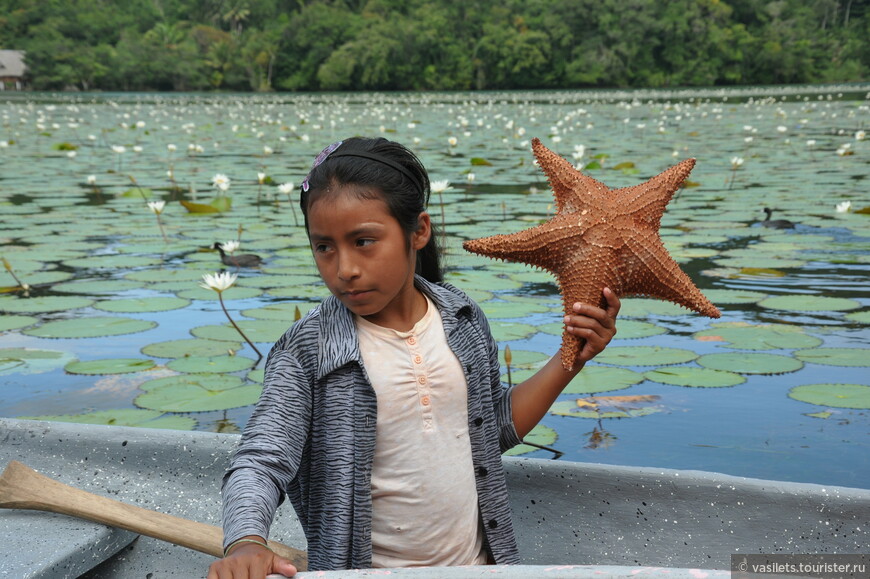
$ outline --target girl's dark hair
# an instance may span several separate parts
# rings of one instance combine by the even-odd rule
[[[419,214],[427,210],[430,193],[430,182],[424,166],[414,153],[401,144],[382,138],[371,138],[353,137],[326,148],[317,160],[303,183],[300,200],[306,231],[309,232],[308,209],[312,202],[322,195],[340,186],[357,185],[362,195],[369,191],[385,201],[391,214],[398,222],[408,237],[419,228]],[[432,282],[441,282],[443,278],[436,232],[433,222],[430,239],[426,246],[417,252],[416,273]]]

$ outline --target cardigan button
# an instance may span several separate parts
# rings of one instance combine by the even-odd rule
[[[474,425],[477,426],[481,426],[483,422],[483,418],[481,417],[477,417],[474,421]]]
[[[488,524],[489,528],[494,529],[498,527],[498,522],[494,519],[493,519],[488,522]]]
[[[477,470],[478,475],[482,477],[486,476],[488,474],[488,470],[486,467],[480,466]]]

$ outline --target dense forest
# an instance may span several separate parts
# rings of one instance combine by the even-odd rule
[[[870,79],[870,9],[866,0],[485,0],[0,0],[0,48],[26,51],[29,87],[35,90],[285,91],[550,89],[597,87],[645,87],[846,82]]]

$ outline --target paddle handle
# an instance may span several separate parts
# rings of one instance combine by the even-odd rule
[[[219,527],[181,518],[128,504],[72,487],[40,474],[18,461],[11,461],[0,477],[0,508],[39,510],[67,515],[123,529],[185,547],[217,557],[223,557],[223,530]],[[269,540],[269,547],[277,554],[290,560],[299,571],[307,570],[307,554],[303,551]]]

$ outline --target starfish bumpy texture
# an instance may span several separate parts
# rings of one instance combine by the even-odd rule
[[[576,302],[606,307],[602,289],[607,286],[618,296],[648,296],[673,302],[706,316],[718,319],[720,312],[700,291],[667,252],[659,235],[660,221],[668,202],[694,166],[695,159],[687,159],[639,185],[614,190],[579,171],[568,161],[547,148],[536,138],[532,140],[533,152],[548,179],[555,197],[557,214],[545,223],[510,235],[498,235],[464,242],[463,247],[468,251],[490,257],[529,264],[549,271],[556,276],[567,315]],[[570,370],[583,345],[582,340],[564,332],[561,351],[563,367]]]

